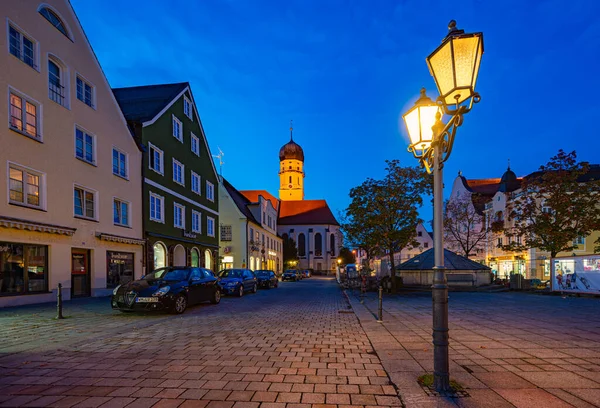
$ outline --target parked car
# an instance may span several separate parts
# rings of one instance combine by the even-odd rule
[[[241,298],[246,291],[253,293],[256,293],[258,288],[258,282],[256,277],[252,271],[248,269],[225,269],[220,272],[218,276],[219,280],[218,284],[223,294],[234,294]]]
[[[285,280],[293,281],[297,281],[301,279],[299,276],[299,271],[295,270],[287,270],[283,273],[282,277],[282,281],[287,281]]]
[[[273,271],[269,270],[258,270],[254,271],[255,276],[256,275],[259,288],[267,288],[269,289],[278,287],[278,279],[276,275]]]
[[[303,278],[310,278],[312,275],[311,270],[307,269],[306,269],[302,271],[302,274]]]
[[[124,312],[129,311],[151,311],[164,310],[179,314],[183,313],[189,305],[207,301],[217,305],[220,301],[221,294],[217,283],[217,279],[209,269],[190,267],[166,267],[157,269],[139,279],[117,286],[113,291],[111,299],[111,305],[113,309],[117,309]]]

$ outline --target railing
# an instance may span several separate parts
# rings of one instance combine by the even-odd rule
[[[65,97],[64,94],[64,87],[59,84],[52,81],[50,81],[49,84],[49,98],[55,102],[59,104],[64,106],[64,101]]]

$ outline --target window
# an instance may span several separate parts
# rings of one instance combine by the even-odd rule
[[[74,187],[74,212],[75,216],[85,218],[92,219],[96,219],[96,211],[95,207],[96,195],[93,191],[80,187]]]
[[[9,203],[23,205],[38,208],[42,208],[43,204],[41,198],[41,181],[43,178],[42,174],[29,170],[24,169],[11,164],[9,167]]]
[[[581,236],[580,236],[573,240],[573,246],[580,246],[580,245],[584,246],[585,244],[585,237]],[[578,248],[581,249],[583,248]]]
[[[0,242],[0,275],[3,282],[0,286],[0,295],[15,295],[38,292],[48,292],[47,248],[47,246],[22,244],[9,242]]]
[[[184,113],[189,119],[193,120],[192,111],[192,106],[190,100],[186,97],[184,95]]]
[[[93,87],[79,76],[77,76],[76,81],[76,91],[77,99],[81,101],[87,105],[93,108]]]
[[[149,167],[153,170],[162,175],[163,175],[163,151],[159,149],[155,146],[149,143]]]
[[[173,159],[173,181],[182,185],[185,185],[184,168],[184,164],[183,166],[180,162],[175,159]]]
[[[497,245],[498,247],[502,246],[503,242],[502,243],[502,239],[500,236],[497,240]]]
[[[10,92],[10,109],[9,114],[10,122],[10,128],[30,136],[39,140],[42,136],[38,134],[39,124],[39,119],[40,115],[38,114],[39,108],[38,104],[22,96],[20,96],[13,92]]]
[[[429,247],[429,243],[427,242],[424,243],[424,248],[428,248]]]
[[[31,67],[37,69],[35,62],[35,42],[11,25],[9,25],[9,52],[17,58]]]
[[[123,178],[128,178],[127,163],[127,155],[119,150],[113,147],[112,154],[112,162],[113,174],[114,174]]]
[[[221,225],[220,228],[220,240],[223,241],[232,241],[232,226],[230,225]]]
[[[172,118],[172,122],[173,130],[172,128],[173,135],[175,138],[181,142],[183,142],[182,123],[178,118],[173,115]]]
[[[86,132],[76,127],[75,136],[75,152],[78,159],[82,160],[91,164],[95,164],[94,143],[94,137]]]
[[[418,231],[417,234],[418,237],[421,237],[422,235],[422,231]]]
[[[192,231],[194,232],[201,233],[201,215],[198,211],[192,210]]]
[[[191,133],[191,151],[198,156],[200,156],[199,138],[193,133]]]
[[[66,106],[65,89],[62,80],[62,68],[55,62],[51,60],[48,60],[48,78],[49,98],[55,102],[63,106]]]
[[[119,199],[114,199],[113,206],[113,212],[114,224],[122,226],[129,226],[129,203],[126,202]]]
[[[185,207],[182,205],[175,203],[174,204],[174,226],[177,228],[184,229],[185,227]]]
[[[335,236],[336,235],[332,234],[330,236],[330,246],[331,256],[335,256]]]
[[[153,193],[150,193],[150,220],[159,222],[164,223],[164,199],[163,197]]]
[[[206,184],[206,195],[209,201],[214,201],[214,185],[211,183],[207,181]]]
[[[67,29],[65,25],[55,12],[46,7],[42,7],[38,12],[45,18],[59,31],[68,38],[71,39],[68,33]]]
[[[200,183],[201,179],[199,175],[192,171],[191,174],[191,188],[194,193],[201,195]]]
[[[208,217],[207,218],[207,235],[213,237],[215,236],[214,223],[215,222],[214,218]]]
[[[319,257],[322,256],[322,237],[321,233],[316,233],[314,237],[314,244],[315,252],[315,256]]]
[[[298,256],[304,257],[305,255],[306,257],[306,250],[305,235],[302,233],[301,232],[298,236]]]
[[[107,288],[115,288],[121,284],[125,284],[133,280],[134,264],[134,253],[107,251]]]

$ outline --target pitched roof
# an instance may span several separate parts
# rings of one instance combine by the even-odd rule
[[[163,109],[180,93],[189,85],[188,81],[183,83],[164,84],[141,86],[118,88],[113,88],[112,90],[123,113],[127,120],[144,122],[152,120]]]
[[[325,200],[297,200],[295,201],[280,201],[279,217],[278,224],[281,225],[339,225]]]
[[[223,185],[233,200],[235,204],[243,215],[249,220],[260,225],[260,223],[256,220],[254,216],[247,205],[253,203],[232,186],[227,180],[223,178]]]
[[[464,176],[460,176],[462,180],[463,184],[469,191],[478,193],[483,194],[487,194],[494,195],[498,190],[501,179],[500,178],[482,179],[473,179],[467,180]]]
[[[444,265],[447,270],[490,270],[489,267],[477,262],[472,261],[465,257],[457,254],[447,249],[444,249]],[[434,258],[434,249],[432,248],[412,258],[396,267],[397,270],[432,270],[435,265]]]
[[[251,202],[256,204],[259,200],[258,196],[262,196],[264,199],[269,200],[275,209],[278,210],[279,206],[279,200],[271,194],[265,190],[240,190],[239,192],[247,198]]]

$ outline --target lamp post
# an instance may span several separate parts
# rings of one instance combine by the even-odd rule
[[[480,102],[480,95],[474,91],[483,50],[483,33],[467,34],[456,28],[456,23],[453,19],[449,24],[449,32],[437,49],[427,57],[427,63],[436,83],[440,95],[435,102],[426,96],[424,87],[414,106],[403,116],[410,139],[408,150],[417,158],[428,173],[433,173],[434,183],[434,255],[435,263],[432,290],[433,312],[434,378],[434,388],[441,393],[450,392],[448,343],[448,287],[445,273],[442,230],[443,226],[443,163],[450,157],[457,128],[463,124],[463,116],[471,110],[474,103]],[[446,125],[442,120],[443,115],[451,116]]]

